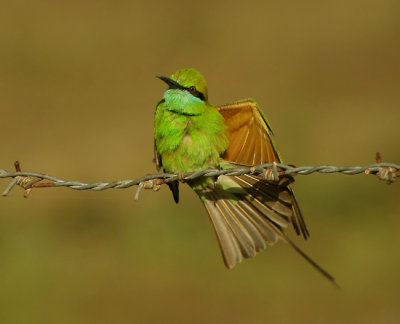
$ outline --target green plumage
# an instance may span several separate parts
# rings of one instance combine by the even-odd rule
[[[178,93],[168,93],[180,91],[178,90],[168,90],[165,96],[166,100],[158,105],[155,117],[155,140],[158,154],[162,157],[162,164],[165,170],[173,173],[193,171],[201,170],[210,167],[219,167],[220,155],[228,148],[227,130],[223,123],[223,118],[215,108],[205,103],[198,102],[194,100],[188,100],[188,104],[182,112],[193,111],[200,113],[194,116],[185,115],[170,111],[167,109],[175,106],[177,101],[175,97],[182,95]],[[171,101],[169,97],[173,97]]]
[[[170,86],[157,106],[155,116],[155,161],[158,168],[170,173],[179,173],[204,170],[210,168],[232,168],[232,163],[253,164],[271,162],[280,162],[280,157],[275,147],[272,132],[266,119],[256,103],[249,99],[218,107],[212,106],[208,101],[207,85],[203,76],[196,69],[183,69],[177,71],[170,77],[158,77]],[[284,233],[284,229],[291,223],[296,232],[307,238],[309,234],[290,185],[294,180],[289,176],[283,177],[277,182],[271,182],[260,176],[243,175],[237,176],[204,177],[187,182],[202,200],[214,227],[226,266],[231,269],[245,258],[253,257],[268,245],[274,245],[279,239],[289,244],[324,275],[330,280],[335,280],[292,243]],[[173,194],[175,202],[179,201],[178,181],[168,184]]]
[[[195,85],[197,91],[205,91],[200,93],[204,96],[205,100],[202,100],[183,89],[168,89],[165,93],[162,101],[158,104],[155,115],[155,140],[156,150],[164,170],[168,172],[175,173],[203,170],[209,168],[214,168],[219,167],[221,154],[226,150],[229,144],[227,134],[227,130],[222,116],[207,100],[206,84],[204,79],[200,73],[193,69],[186,69],[178,71],[170,79],[177,81],[182,87],[190,87]],[[192,185],[198,186],[202,183],[207,184],[210,179],[205,179]]]

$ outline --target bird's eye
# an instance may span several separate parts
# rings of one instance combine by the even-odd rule
[[[196,87],[194,86],[190,86],[192,87],[188,87],[190,88],[188,89],[191,94],[195,94],[196,92]]]

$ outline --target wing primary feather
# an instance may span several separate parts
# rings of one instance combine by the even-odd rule
[[[252,165],[262,164],[263,163],[262,154],[262,136],[261,134],[257,134],[258,136],[256,136],[255,147],[253,156]],[[261,138],[260,136],[261,135]]]
[[[229,137],[230,145],[228,149],[225,154],[227,159],[230,161],[238,161],[238,156],[240,153],[243,147],[240,143],[242,143],[244,137],[246,132],[246,128],[244,127],[237,131],[230,134],[230,139]]]
[[[265,183],[263,180],[251,175],[244,175],[242,176],[235,176],[234,180],[243,187],[254,197],[258,198],[262,204],[266,205],[276,213],[286,218],[286,220],[291,222],[295,231],[299,236],[300,232],[306,240],[309,236],[309,233],[296,199],[290,187],[285,187],[277,185]],[[290,203],[286,202],[290,198]],[[274,218],[275,222],[279,220]],[[270,214],[271,217],[275,214]]]
[[[277,213],[272,209],[262,203],[257,199],[251,196],[251,195],[247,195],[243,198],[256,209],[266,218],[273,223],[281,228],[282,227],[287,227],[287,226],[289,222],[288,220]]]
[[[241,176],[248,184],[260,190],[265,194],[270,197],[274,200],[278,200],[282,203],[288,206],[291,206],[293,201],[291,192],[287,189],[287,185],[283,183],[286,180],[283,178],[281,178],[280,183],[271,183],[261,178],[254,175],[245,175]]]
[[[261,202],[269,207],[279,214],[285,217],[287,222],[292,216],[292,205],[284,202],[279,199],[279,192],[286,189],[275,186],[273,188],[271,184],[271,186],[276,193],[270,195],[270,191],[265,191],[258,187],[257,186],[258,183],[252,184],[246,181],[249,177],[245,176],[235,176],[234,180],[244,188],[250,194],[254,197],[260,200]],[[262,182],[261,178],[258,182]]]
[[[291,208],[287,207],[290,212],[289,216],[283,213],[278,211],[276,205],[274,210],[273,201],[272,205],[266,201],[261,200],[259,199],[260,195],[256,191],[256,189],[249,187],[251,188],[244,188],[249,194],[246,196],[244,198],[266,217],[267,217],[272,221],[279,225],[279,226],[286,227],[290,221],[290,217],[292,217]],[[238,177],[235,177],[235,181],[236,179]]]
[[[243,144],[242,155],[238,157],[244,163],[249,165],[253,165],[255,151],[256,149],[256,137],[254,133],[254,131],[251,127],[251,123],[248,127],[248,135],[246,141],[247,142]]]
[[[264,144],[265,137],[266,137],[265,133],[264,132],[261,136],[260,145],[260,151],[259,158],[256,162],[255,164],[262,164],[267,163],[268,159],[267,160],[262,157],[264,157],[266,152]]]
[[[245,129],[246,130],[245,133],[246,133],[245,137],[242,142],[242,145],[240,146],[240,150],[236,158],[236,161],[240,161],[244,163],[245,164],[249,164],[247,163],[246,163],[243,157],[244,157],[245,153],[246,153],[245,148],[247,145],[248,138],[249,136],[250,130],[247,126]]]

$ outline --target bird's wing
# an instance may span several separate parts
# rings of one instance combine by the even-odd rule
[[[253,165],[276,162],[280,164],[281,158],[275,146],[272,130],[264,114],[255,101],[251,99],[245,99],[233,103],[216,107],[216,108],[223,116],[229,132],[229,147],[221,157],[226,161],[238,164]],[[292,212],[289,218],[297,234],[302,233],[305,239],[309,236],[309,233],[294,194],[289,183],[286,190],[290,195],[288,203],[291,205]],[[251,187],[254,192],[262,193],[266,201],[271,200],[273,203],[276,199],[270,197],[267,189],[271,187],[267,182],[258,177],[250,175],[234,176],[233,178],[243,185]],[[286,177],[293,180],[292,177]]]
[[[233,103],[215,107],[221,113],[225,120],[225,124],[228,128],[230,145],[222,157],[225,160],[239,164],[254,165],[275,162],[282,162],[274,143],[272,131],[266,118],[254,100],[250,99],[245,99]]]

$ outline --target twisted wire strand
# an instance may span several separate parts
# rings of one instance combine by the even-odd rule
[[[297,167],[289,165],[277,163],[268,163],[249,167],[245,166],[240,166],[229,169],[209,169],[200,171],[177,174],[162,173],[143,176],[136,179],[130,179],[118,180],[110,182],[103,182],[87,183],[79,181],[74,181],[66,180],[53,176],[36,172],[25,171],[11,172],[0,169],[0,178],[14,178],[2,195],[6,196],[15,185],[19,185],[26,190],[25,197],[35,187],[67,187],[76,190],[90,190],[123,189],[138,185],[137,197],[142,188],[149,189],[158,190],[161,184],[178,180],[184,182],[195,179],[199,177],[215,177],[221,175],[234,176],[246,174],[263,174],[266,176],[269,171],[269,180],[277,179],[281,175],[308,175],[314,173],[339,173],[349,175],[362,174],[376,174],[380,180],[386,181],[389,183],[393,182],[395,178],[400,176],[400,165],[392,163],[376,163],[366,166],[336,166],[330,165],[308,166],[303,166]],[[43,180],[51,181],[49,183],[39,183]]]

